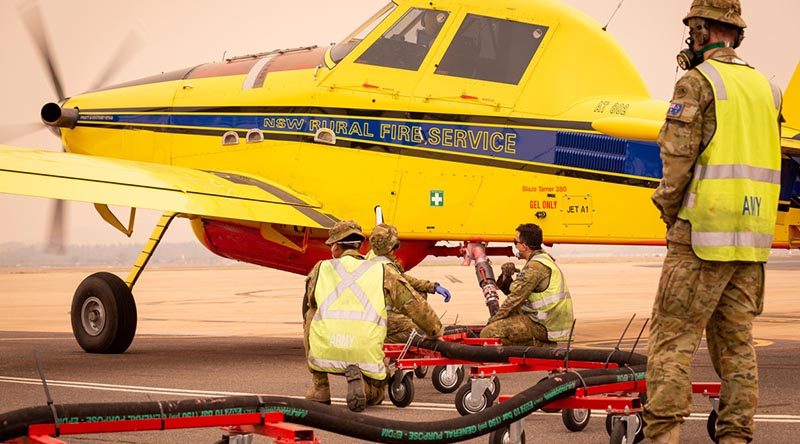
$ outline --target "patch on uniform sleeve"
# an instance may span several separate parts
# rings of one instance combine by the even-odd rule
[[[682,102],[676,101],[671,102],[666,114],[666,118],[676,120],[687,123],[689,123],[693,121],[697,113],[698,107],[695,103],[687,101]]]

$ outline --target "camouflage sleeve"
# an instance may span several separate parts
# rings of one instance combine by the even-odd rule
[[[533,291],[545,280],[549,280],[551,272],[550,269],[536,261],[531,260],[524,266],[510,286],[510,293],[505,300],[496,314],[489,319],[490,323],[507,317],[518,307],[524,303],[530,296]]]
[[[302,311],[303,319],[305,320],[307,311],[311,308],[316,309],[316,301],[314,297],[314,292],[321,264],[320,260],[314,267],[307,277],[305,284],[305,291],[302,304]]]
[[[422,332],[431,337],[437,337],[442,335],[443,330],[442,325],[438,317],[432,308],[427,302],[396,269],[391,266],[384,266],[384,288],[388,303],[392,306],[395,311],[412,319]]]
[[[423,295],[432,294],[435,292],[435,287],[436,283],[428,280],[414,278],[414,277],[404,273],[403,276],[407,281],[415,290]]]
[[[711,87],[697,70],[692,70],[681,78],[676,84],[672,100],[658,138],[663,169],[663,177],[658,187],[652,196],[652,200],[661,213],[661,217],[669,228],[675,221],[682,204],[685,192],[692,178],[694,164],[699,154],[703,138],[703,115],[709,104],[708,94],[703,90]],[[713,104],[713,91],[710,99]]]

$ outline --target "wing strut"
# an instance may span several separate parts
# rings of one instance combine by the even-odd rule
[[[162,215],[159,221],[156,225],[149,239],[146,243],[137,260],[129,274],[125,282],[131,291],[146,266],[155,250],[169,226],[178,213],[168,212]]]

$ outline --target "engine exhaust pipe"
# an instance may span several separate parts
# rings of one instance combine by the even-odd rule
[[[43,122],[49,127],[66,128],[73,129],[76,125],[79,116],[79,112],[78,108],[63,108],[57,104],[52,102],[46,104],[42,107],[40,115]]]

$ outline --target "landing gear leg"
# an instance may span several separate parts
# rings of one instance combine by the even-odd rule
[[[92,274],[81,282],[73,297],[71,308],[71,321],[73,333],[78,343],[86,352],[111,354],[122,353],[130,346],[135,335],[137,323],[137,312],[132,289],[176,214],[167,213],[162,216],[136,262],[126,281],[111,273],[103,272]]]

